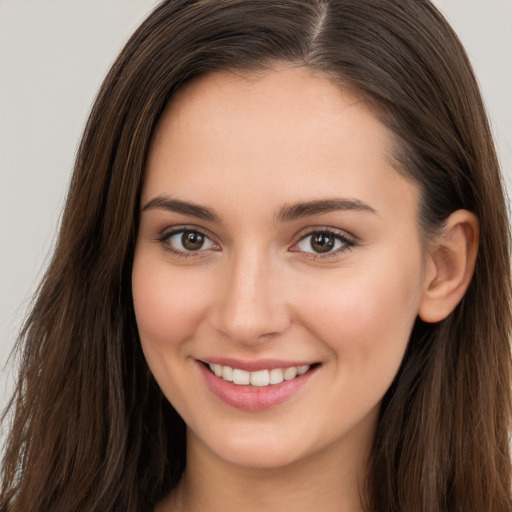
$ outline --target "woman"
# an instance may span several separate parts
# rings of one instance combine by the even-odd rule
[[[107,77],[94,106],[79,151],[56,250],[21,338],[25,350],[18,387],[12,402],[13,424],[3,464],[1,504],[7,511],[258,510],[491,511],[511,511],[509,442],[510,417],[510,298],[509,235],[500,174],[482,102],[464,50],[442,17],[429,2],[366,0],[197,1],[173,0],[160,4],[131,38]]]

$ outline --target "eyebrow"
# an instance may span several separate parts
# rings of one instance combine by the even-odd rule
[[[372,207],[359,200],[340,198],[327,198],[329,199],[314,200],[306,202],[299,202],[283,206],[276,215],[277,222],[283,223],[310,216],[318,215],[338,211],[357,211],[368,212],[374,214],[378,213]],[[219,223],[221,219],[220,215],[213,209],[195,204],[190,202],[183,201],[165,196],[157,196],[149,201],[142,209],[143,212],[148,210],[159,209],[191,216],[212,222]]]
[[[287,222],[305,217],[328,213],[336,211],[355,211],[368,212],[373,214],[377,214],[376,210],[370,206],[359,200],[340,198],[327,198],[327,199],[308,201],[309,202],[300,202],[285,206],[281,208],[276,217],[278,222]]]
[[[157,196],[149,201],[143,208],[142,212],[155,209],[161,209],[182,214],[191,216],[212,222],[220,222],[220,215],[215,210],[189,202],[179,200],[164,196]]]

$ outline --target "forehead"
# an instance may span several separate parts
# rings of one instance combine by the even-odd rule
[[[216,72],[198,78],[181,89],[167,107],[157,127],[149,155],[142,199],[158,193],[187,196],[193,193],[195,202],[211,202],[215,190],[220,190],[219,200],[235,201],[234,190],[243,203],[272,198],[278,203],[308,200],[313,196],[321,197],[340,195],[364,200],[387,198],[391,201],[399,200],[405,189],[415,202],[415,187],[393,169],[391,156],[393,141],[392,134],[355,95],[342,90],[324,75],[303,67],[283,67],[257,73]]]

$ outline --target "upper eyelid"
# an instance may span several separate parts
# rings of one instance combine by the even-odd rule
[[[209,230],[196,226],[188,224],[189,225],[183,225],[169,226],[159,231],[153,240],[156,244],[161,244],[164,250],[172,252],[177,255],[181,254],[193,257],[200,257],[201,255],[206,249],[188,252],[189,251],[183,251],[177,248],[164,248],[165,245],[172,247],[170,240],[171,237],[187,231],[194,231],[199,233],[207,238],[212,242],[214,246],[219,247],[220,245],[219,241],[213,236],[209,234]]]
[[[205,258],[205,251],[209,250],[212,248],[200,249],[193,251],[183,250],[173,246],[175,245],[170,240],[172,237],[188,231],[196,232],[202,235],[206,238],[210,240],[214,247],[219,247],[220,244],[216,241],[216,239],[208,234],[208,230],[196,226],[188,225],[182,225],[178,226],[169,226],[159,231],[159,232],[154,241],[161,246],[164,251],[173,254],[174,256],[198,258]]]
[[[317,232],[330,232],[334,234],[346,235],[347,238],[357,240],[356,236],[344,229],[327,226],[320,225],[316,226],[310,226],[296,231],[292,238],[304,237]],[[197,231],[212,238],[218,238],[206,228],[192,224],[180,224],[178,225],[168,226],[160,230],[161,235],[170,232],[177,232],[189,230],[193,231]]]
[[[329,226],[311,226],[307,228],[303,228],[296,232],[293,238],[297,241],[293,243],[296,243],[304,238],[313,234],[318,233],[326,232],[331,233],[350,240],[355,243],[359,241],[358,237],[349,232],[345,230],[340,228],[336,228]]]
[[[186,231],[196,231],[209,238],[213,241],[217,241],[217,237],[208,230],[199,226],[188,224],[182,225],[169,226],[159,231],[159,238],[175,234]]]
[[[303,239],[316,233],[327,232],[339,237],[347,240],[354,244],[359,243],[359,239],[354,235],[345,230],[339,228],[335,228],[331,226],[319,225],[317,226],[311,226],[298,230],[293,236],[290,246],[293,247]],[[222,245],[218,237],[216,236],[207,229],[193,224],[182,224],[178,225],[169,226],[159,231],[156,241],[162,241],[162,239],[184,231],[196,231],[209,238],[214,243],[217,245]]]
[[[317,228],[309,231],[298,237],[294,243],[291,246],[289,250],[292,252],[300,252],[303,257],[307,259],[320,260],[338,257],[348,251],[359,245],[358,239],[348,234],[343,230],[324,227],[325,228]],[[319,253],[306,251],[294,250],[303,240],[317,233],[329,233],[341,240],[342,246],[337,249],[323,253]]]

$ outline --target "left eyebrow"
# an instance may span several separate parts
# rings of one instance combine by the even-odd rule
[[[375,209],[363,202],[359,200],[340,198],[330,198],[326,199],[316,200],[305,202],[299,202],[283,206],[276,215],[277,222],[287,222],[305,217],[323,214],[338,211],[355,211],[368,212],[373,214],[377,214]]]

